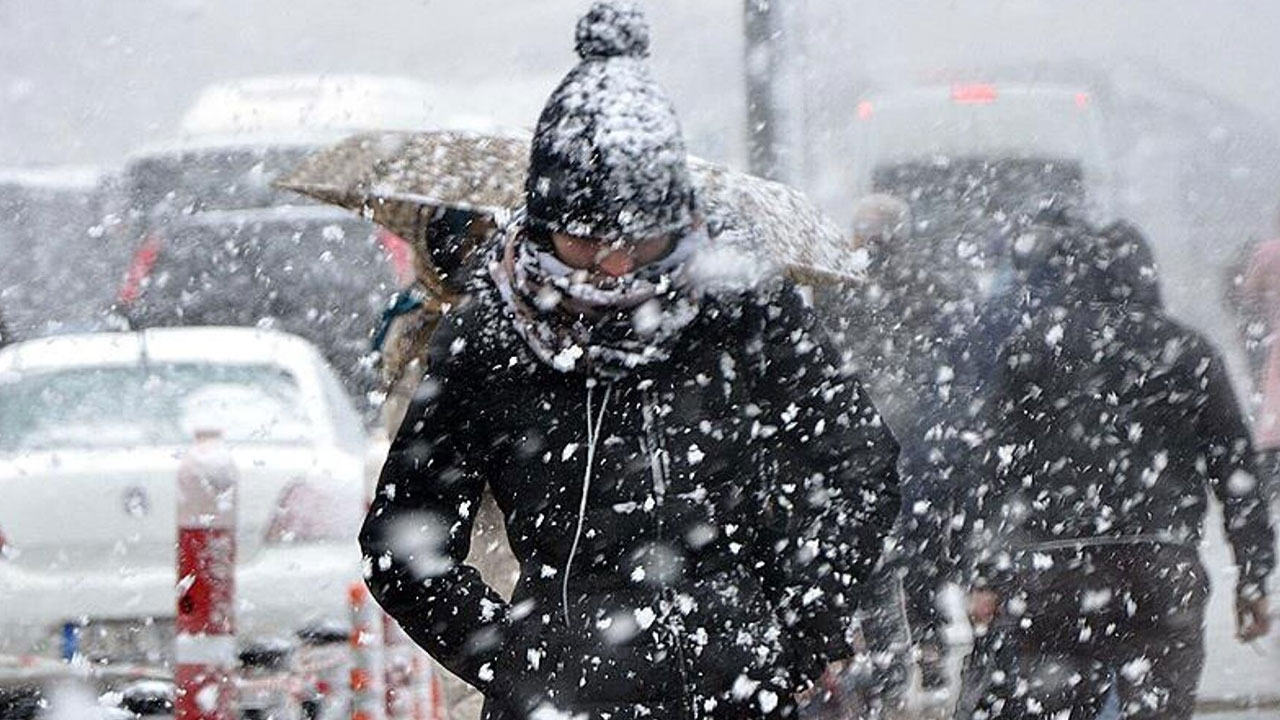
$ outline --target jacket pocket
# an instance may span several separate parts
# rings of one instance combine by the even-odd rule
[[[564,653],[564,638],[561,630],[531,618],[514,625],[495,661],[493,681],[484,689],[485,697],[518,717],[526,717],[539,705],[554,701],[556,681],[562,670],[561,663]]]

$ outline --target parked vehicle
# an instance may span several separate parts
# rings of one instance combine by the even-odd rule
[[[1064,85],[992,84],[983,83],[919,88],[869,95],[857,105],[854,197],[874,192],[893,194],[911,203],[918,238],[938,255],[935,267],[960,266],[975,277],[979,294],[988,290],[984,283],[1007,262],[1013,239],[1012,220],[1033,215],[1050,204],[1090,212],[1105,212],[1112,204],[1112,174],[1107,152],[1105,119],[1099,104],[1087,88]]]
[[[103,205],[107,176],[97,168],[73,166],[0,169],[0,284],[0,311],[5,325],[14,338],[30,338],[51,333],[100,329],[104,319],[100,311],[118,283],[116,276],[128,255],[108,241],[107,229],[111,221]]]
[[[57,656],[66,623],[78,629],[80,652],[89,659],[150,664],[170,658],[175,604],[176,472],[196,426],[220,425],[240,476],[237,539],[237,630],[242,639],[288,635],[305,627],[346,617],[346,587],[360,578],[360,556],[354,539],[363,509],[365,435],[359,417],[333,371],[313,345],[297,337],[272,330],[212,327],[61,336],[23,342],[0,350],[0,576],[0,654]]]
[[[209,85],[200,91],[180,121],[180,132],[187,137],[205,137],[231,134],[286,138],[299,134],[333,133],[339,136],[368,129],[415,130],[439,124],[447,100],[437,86],[408,77],[350,74],[305,75],[298,74],[245,77]]]
[[[237,135],[283,139],[323,133],[339,136],[370,130],[397,130],[418,131],[431,128],[466,129],[484,132],[527,126],[537,116],[548,93],[561,80],[557,74],[486,79],[434,79],[430,82],[410,77],[357,74],[296,74],[245,77],[209,85],[199,92],[181,120],[178,131],[184,138]]]
[[[242,138],[214,138],[136,154],[124,167],[119,187],[129,209],[126,237],[135,250],[116,294],[116,309],[132,328],[222,325],[273,328],[297,334],[317,344],[351,392],[362,399],[375,385],[374,373],[361,361],[368,353],[369,338],[387,297],[412,276],[406,243],[346,210],[319,204],[271,185],[276,176],[290,169],[324,140],[285,143]]]

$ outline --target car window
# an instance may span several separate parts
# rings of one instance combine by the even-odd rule
[[[132,161],[125,171],[130,203],[135,211],[144,213],[173,214],[208,211],[262,208],[284,204],[305,205],[313,202],[295,193],[274,188],[272,183],[280,174],[296,166],[312,148],[303,146],[273,147],[238,147],[202,149],[143,157]]]
[[[150,445],[179,445],[190,441],[198,428],[211,427],[221,429],[229,443],[306,445],[314,439],[313,422],[304,410],[296,380],[285,370],[271,365],[223,365],[188,363],[166,363],[131,366],[79,368],[21,374],[0,381],[0,450],[11,452],[38,450],[116,448]]]
[[[993,89],[990,99],[940,98],[929,95],[907,95],[863,102],[855,128],[860,136],[863,160],[873,167],[887,162],[941,155],[946,156],[1053,157],[1093,159],[1101,150],[1102,132],[1098,110],[1086,95],[1067,92],[1020,92],[998,93]]]
[[[992,159],[973,158],[906,162],[882,165],[875,168],[872,177],[872,187],[876,192],[887,193],[906,199],[910,204],[915,218],[950,228],[961,227],[1000,211],[1008,215],[1035,212],[1039,204],[1051,197],[1064,204],[1079,205],[1085,201],[1085,187],[1082,165],[1076,161],[1052,158],[1006,158]]]

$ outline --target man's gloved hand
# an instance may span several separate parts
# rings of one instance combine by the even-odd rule
[[[797,702],[802,708],[815,702],[823,702],[830,698],[839,698],[841,693],[840,676],[848,670],[851,663],[847,660],[836,660],[828,664],[821,677],[814,684],[798,693],[796,697]]]
[[[969,607],[968,611],[970,622],[976,631],[983,632],[992,624],[999,611],[1001,600],[997,593],[988,589],[976,589],[969,594]]]
[[[1270,629],[1270,620],[1266,596],[1249,597],[1245,596],[1237,596],[1236,605],[1237,637],[1242,642],[1250,642],[1266,635]]]

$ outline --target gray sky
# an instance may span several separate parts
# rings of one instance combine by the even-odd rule
[[[276,0],[0,0],[0,165],[65,162],[112,163],[134,146],[171,136],[182,111],[203,84],[236,76],[272,73],[366,72],[409,75],[432,81],[459,82],[521,80],[520,116],[572,65],[572,23],[588,0]],[[1103,65],[1128,56],[1156,61],[1175,74],[1251,108],[1273,127],[1280,127],[1280,4],[1261,0],[1072,0],[793,0],[802,33],[795,46],[807,61],[805,105],[821,105],[856,91],[859,77],[885,81],[937,76],[955,69],[1012,64],[1025,68],[1079,59]],[[695,151],[730,162],[741,162],[744,131],[741,0],[650,0],[655,70],[682,110]]]
[[[264,3],[259,0],[20,0],[0,2],[0,102],[0,164],[112,161],[137,144],[160,139],[175,131],[177,119],[202,85],[217,80],[255,74],[364,72],[407,75],[438,83],[531,78],[534,109],[573,62],[573,23],[588,3],[563,0],[379,0],[369,3],[315,0]],[[652,14],[656,71],[692,121],[706,112],[738,118],[741,106],[739,4],[731,0],[655,3]]]

